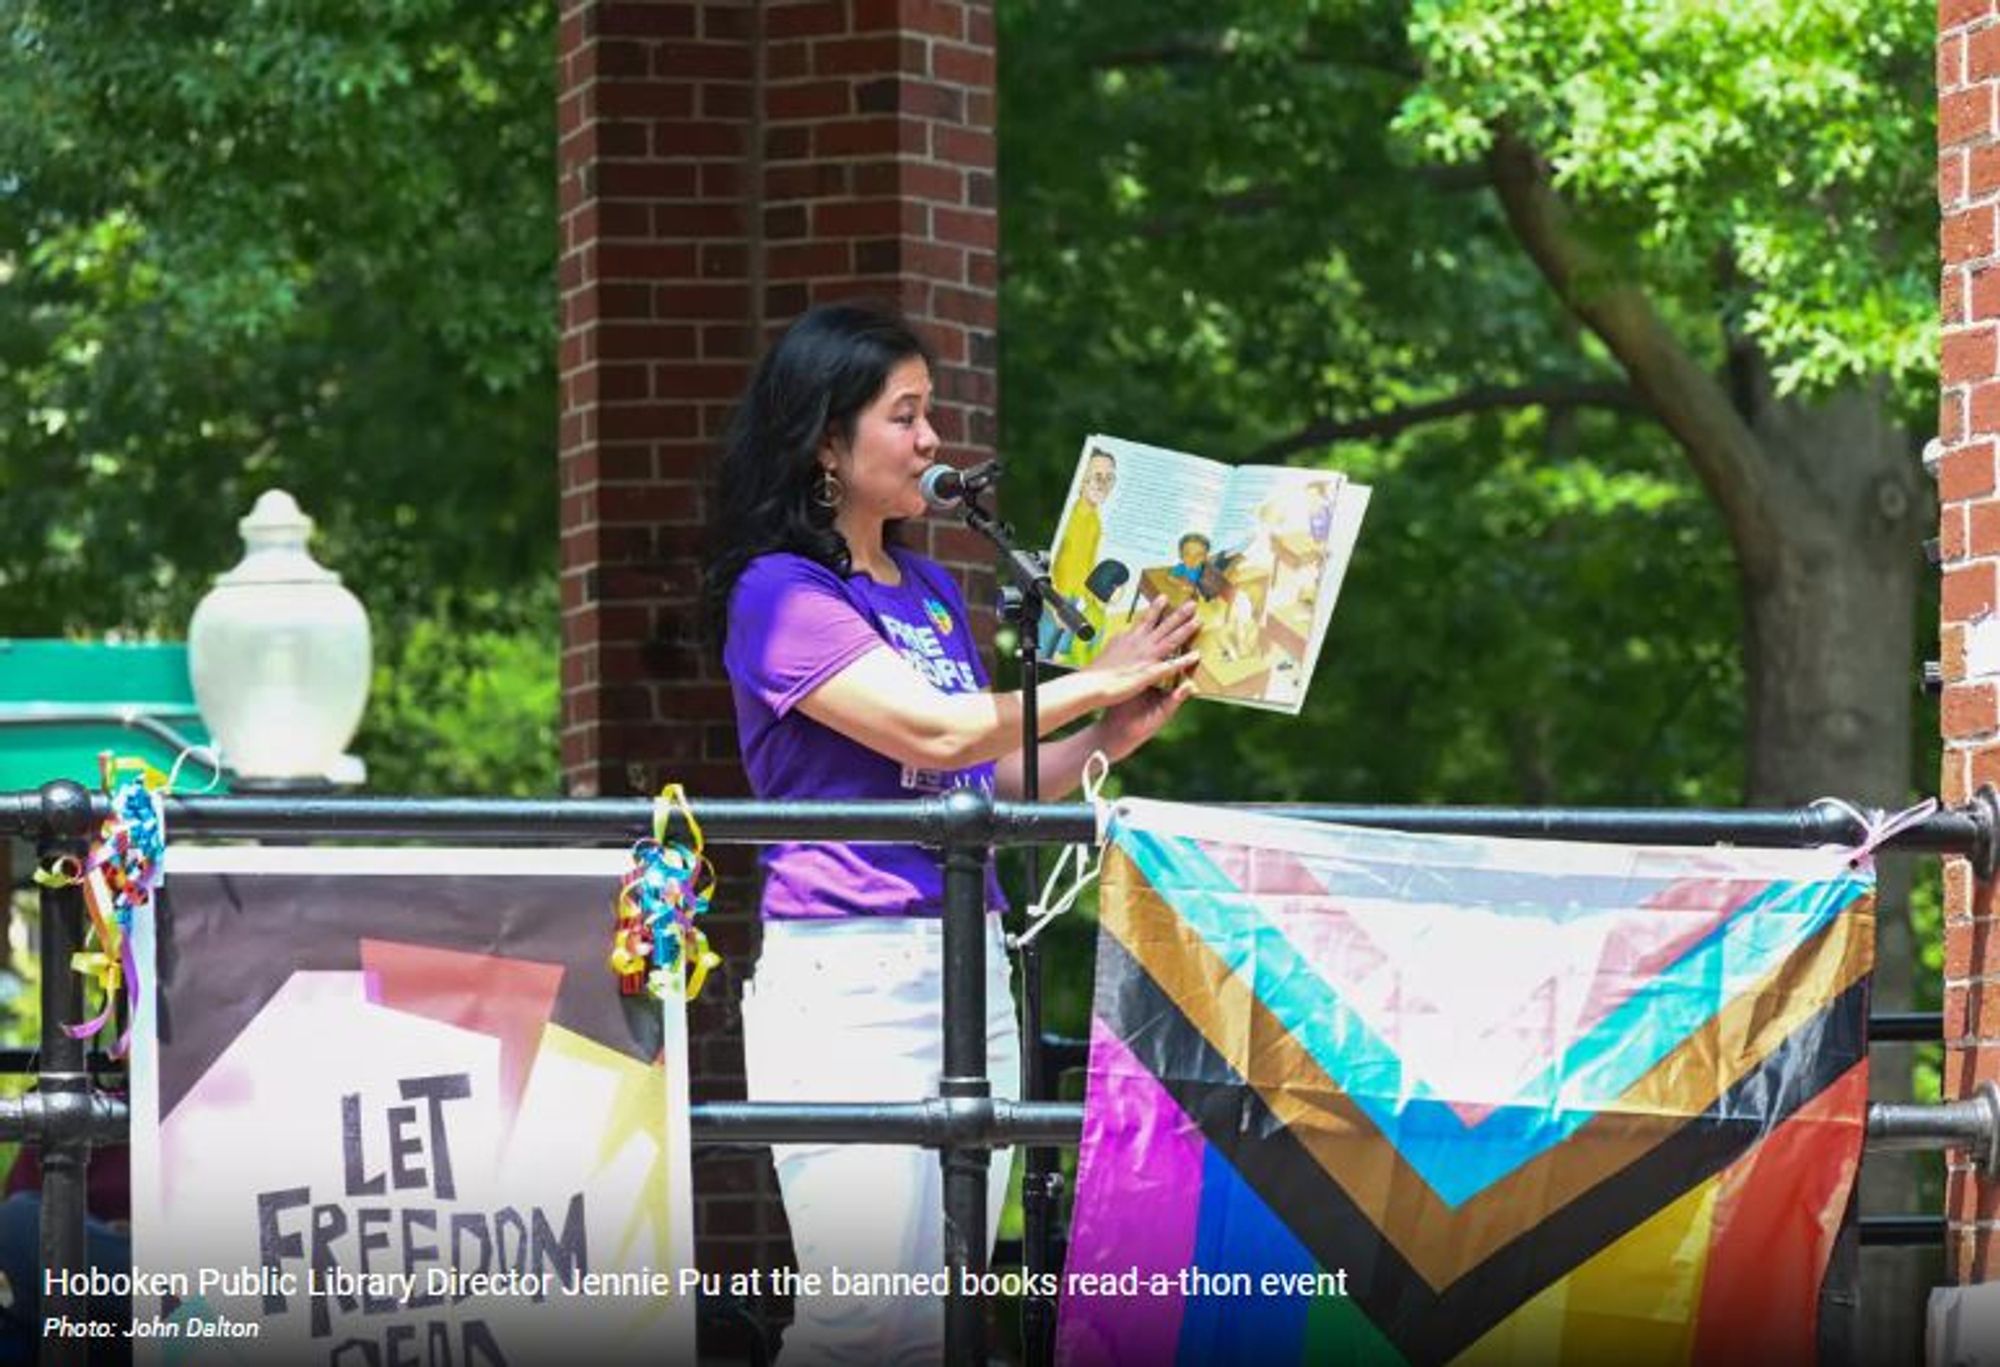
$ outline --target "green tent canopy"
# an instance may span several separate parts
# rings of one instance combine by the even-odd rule
[[[187,747],[209,743],[195,705],[184,643],[116,644],[0,638],[0,791],[19,791],[62,777],[98,787],[100,752],[141,759],[166,772]],[[178,786],[199,789],[214,777],[210,765],[200,756],[189,758]]]

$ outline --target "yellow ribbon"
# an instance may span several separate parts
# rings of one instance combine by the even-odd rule
[[[73,952],[70,962],[73,971],[95,981],[109,1001],[114,1000],[123,980],[122,968],[118,956],[99,950]]]
[[[691,927],[683,936],[683,960],[688,966],[689,974],[685,991],[686,1000],[693,1001],[698,997],[710,972],[722,962],[721,957],[710,948],[705,932]]]
[[[37,885],[46,888],[58,888],[75,886],[84,882],[84,868],[81,860],[73,855],[61,855],[52,860],[48,866],[35,868],[32,878]]]
[[[653,835],[655,842],[663,846],[667,844],[666,830],[672,815],[678,811],[692,835],[692,853],[699,858],[704,847],[704,837],[700,826],[693,813],[682,785],[678,783],[667,783],[654,801]]]
[[[115,1013],[122,987],[137,993],[136,975],[128,985],[124,969],[124,929],[119,923],[114,899],[133,891],[125,886],[126,873],[118,862],[104,858],[102,850],[120,816],[115,811],[95,838],[89,863],[70,862],[75,875],[66,881],[84,884],[84,901],[90,924],[85,948],[71,954],[70,969],[96,983],[104,997],[104,1008],[97,1017],[81,1026],[67,1028],[73,1037],[86,1038],[101,1028]],[[140,756],[118,756],[108,750],[98,753],[99,776],[105,792],[115,798],[122,775],[135,776],[157,806],[159,799],[170,793],[181,761],[177,759],[174,774],[165,773]],[[111,1051],[113,1057],[123,1057],[130,1039],[129,1022],[125,1035]],[[61,878],[68,872],[58,860],[49,872],[52,878]],[[143,904],[144,888],[133,894]]]
[[[116,791],[118,775],[122,773],[137,774],[148,791],[159,792],[168,788],[170,781],[169,776],[144,758],[135,756],[116,756],[110,751],[100,751],[98,757],[100,782],[104,792],[111,793]]]
[[[123,980],[122,962],[123,934],[115,918],[107,914],[101,900],[105,894],[101,873],[85,880],[84,902],[96,948],[80,950],[71,955],[71,966],[74,971],[95,981],[105,995],[107,1012],[115,1001]]]
[[[681,783],[667,783],[654,800],[652,829],[654,842],[663,850],[670,848],[668,830],[677,813],[691,837],[687,881],[690,893],[705,900],[712,892],[717,876],[702,852],[706,841]],[[723,962],[710,947],[705,933],[695,926],[683,926],[676,920],[651,927],[652,934],[672,934],[679,937],[681,952],[673,971],[682,974],[680,989],[686,1000],[692,1001],[700,994],[710,973]],[[647,987],[661,997],[668,991],[667,968],[649,968],[651,959],[632,948],[627,932],[637,927],[641,918],[628,886],[620,891],[619,926],[608,964],[621,979],[645,974]]]

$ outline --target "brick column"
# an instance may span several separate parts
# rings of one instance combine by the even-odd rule
[[[757,348],[809,304],[861,294],[896,301],[935,342],[940,356],[936,423],[955,460],[987,458],[995,441],[996,246],[993,29],[990,4],[931,0],[568,0],[561,19],[561,511],[564,654],[563,762],[570,789],[580,795],[649,791],[664,774],[711,794],[738,782],[725,690],[695,649],[693,612],[708,462]],[[965,573],[975,604],[991,601],[988,556],[961,530],[925,524],[918,542]]]
[[[953,460],[972,463],[992,456],[996,433],[997,232],[994,125],[995,38],[990,4],[937,0],[809,0],[768,6],[765,17],[762,229],[767,240],[764,322],[773,329],[814,303],[862,294],[895,300],[933,341],[940,361],[933,421]],[[918,547],[954,565],[968,585],[968,602],[981,606],[992,601],[991,556],[966,530],[928,521],[917,532]]]
[[[567,786],[574,795],[642,794],[677,779],[698,798],[742,793],[727,686],[694,635],[710,460],[761,343],[812,302],[863,295],[898,302],[939,349],[937,425],[955,461],[986,459],[996,438],[996,243],[992,0],[562,0],[559,43],[562,750]],[[755,887],[742,877],[725,882],[709,932],[729,961],[692,1015],[696,1099],[742,1095],[735,998],[755,937]],[[713,1270],[771,1266],[783,1258],[783,1235],[762,1163],[702,1159],[699,1260]],[[992,602],[989,556],[962,529],[923,526],[915,542],[959,570],[976,610]],[[991,641],[990,612],[974,625]]]
[[[2000,109],[2000,28],[1992,0],[1940,0],[1938,57],[1939,197],[1942,214],[1940,312],[1943,326],[1939,439],[1929,456],[1937,479],[1940,509],[1942,716],[1944,750],[1941,797],[1948,804],[1962,803],[1981,785],[2000,782],[2000,680],[1988,665],[1968,664],[1968,644],[1990,629],[1978,624],[2000,604],[2000,497],[1996,497],[1995,439],[2000,433],[2000,262],[1996,255],[1996,208],[2000,206]],[[1953,858],[1945,864],[1945,1090],[1948,1098],[1963,1096],[1986,1080],[2000,1078],[2000,940],[1993,886],[1974,881],[1968,861]],[[1948,1181],[1949,1263],[1959,1282],[1992,1280],[2000,1266],[2000,1184],[1980,1180],[1961,1155],[1952,1154]]]
[[[570,791],[580,796],[650,792],[669,775],[697,794],[739,791],[725,688],[704,668],[693,639],[695,589],[705,510],[702,480],[708,452],[743,379],[754,344],[753,207],[745,200],[754,139],[755,7],[679,0],[573,1],[562,10],[559,119],[561,348],[560,480],[563,640],[563,764]]]

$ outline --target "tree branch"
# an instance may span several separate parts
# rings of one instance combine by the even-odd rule
[[[1346,419],[1320,418],[1294,433],[1265,445],[1249,457],[1252,462],[1263,463],[1285,460],[1297,453],[1341,441],[1388,437],[1424,423],[1484,412],[1513,410],[1536,406],[1550,408],[1596,407],[1645,412],[1647,408],[1630,388],[1622,384],[1581,381],[1549,381],[1516,386],[1478,388],[1444,399]]]
[[[1775,571],[1777,546],[1775,503],[1766,454],[1722,383],[1700,366],[1664,323],[1641,288],[1574,233],[1567,208],[1554,191],[1534,150],[1502,130],[1487,158],[1493,182],[1512,231],[1567,309],[1601,339],[1627,374],[1634,392],[1679,442],[1728,527],[1740,568],[1752,583],[1768,579]]]
[[[1148,45],[1109,51],[1089,60],[1088,69],[1095,71],[1206,65],[1232,56],[1233,50],[1220,33],[1170,36]],[[1297,61],[1308,65],[1338,67],[1368,75],[1414,83],[1422,74],[1413,68],[1359,58],[1351,52],[1337,53],[1308,49],[1297,52]]]
[[[1192,37],[1172,37],[1145,47],[1115,50],[1101,55],[1089,63],[1092,70],[1108,70],[1140,67],[1202,64],[1226,56],[1228,51],[1219,34],[1209,34]]]
[[[1148,238],[1171,237],[1188,231],[1191,226],[1217,218],[1244,219],[1284,208],[1291,197],[1283,185],[1260,185],[1235,193],[1210,197],[1195,205],[1183,206],[1152,216],[1140,224],[1137,232]],[[1478,163],[1417,167],[1396,174],[1414,178],[1432,190],[1446,194],[1466,193],[1491,188],[1491,180],[1485,165]],[[1361,189],[1372,183],[1368,177],[1360,174],[1336,178],[1332,183],[1349,183]]]
[[[1151,239],[1179,236],[1199,224],[1219,218],[1238,220],[1258,216],[1281,207],[1287,198],[1284,189],[1276,186],[1261,186],[1233,194],[1213,196],[1195,205],[1183,205],[1149,217],[1138,225],[1139,235]]]

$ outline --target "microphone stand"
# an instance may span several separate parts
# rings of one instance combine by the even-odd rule
[[[967,525],[993,543],[1001,552],[999,566],[1023,597],[1037,600],[1037,623],[1041,607],[1051,611],[1068,631],[1085,641],[1093,639],[1096,631],[1070,601],[1055,591],[1044,558],[1038,553],[1023,551],[1013,540],[1013,530],[980,502],[986,490],[966,494],[960,504],[960,515]],[[1031,759],[1039,733],[1029,732],[1023,740]],[[1032,675],[1024,678],[1024,689],[1032,696],[1036,681]]]
[[[1012,539],[1011,529],[980,502],[978,491],[965,496],[960,510],[966,525],[992,542],[1000,551],[999,566],[1012,583],[1002,589],[1001,616],[1015,627],[1022,686],[1022,788],[1025,802],[1039,802],[1038,630],[1045,608],[1082,641],[1096,634],[1071,601],[1055,591],[1043,556],[1021,550]],[[1048,1147],[1028,1147],[1023,1178],[1023,1262],[1032,1286],[1045,1279],[1039,1274],[1051,1273],[1055,1217],[1063,1183],[1056,1150]],[[1053,1100],[1053,1079],[1046,1076],[1042,1036],[1042,978],[1039,940],[1017,946],[1021,962],[1022,1097],[1029,1101]],[[1023,1297],[1023,1346],[1029,1367],[1052,1361],[1056,1306],[1054,1297],[1030,1294]],[[1023,849],[1030,899],[1040,895],[1039,850],[1031,843]]]

